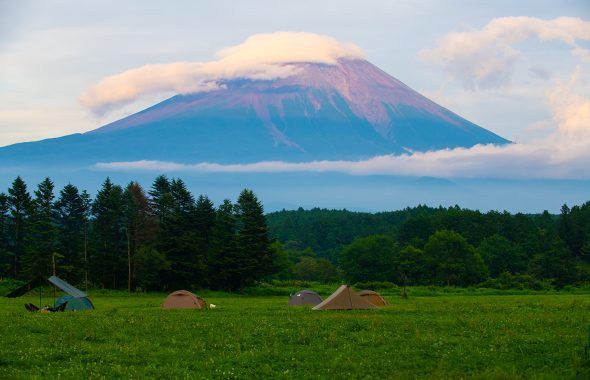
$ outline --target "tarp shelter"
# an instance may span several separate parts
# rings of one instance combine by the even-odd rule
[[[309,290],[301,290],[293,295],[289,300],[288,305],[291,306],[295,306],[312,305],[314,306],[322,302],[322,298],[316,292]]]
[[[61,279],[56,276],[51,276],[46,281],[68,294],[70,298],[66,300],[62,297],[56,301],[55,307],[58,307],[65,302],[68,302],[64,310],[88,310],[94,309],[92,302],[88,299],[87,294]],[[19,297],[25,294],[31,290],[43,284],[45,280],[43,277],[39,276],[28,283],[8,294],[6,297],[13,298]],[[58,303],[61,299],[62,303]]]
[[[161,305],[161,309],[205,309],[207,306],[206,302],[200,297],[194,294],[189,291],[183,290],[179,290],[169,294],[165,301]]]
[[[316,306],[311,310],[341,310],[364,309],[371,309],[376,308],[376,306],[368,302],[360,296],[348,285],[342,285],[331,295],[325,300]]]
[[[387,304],[384,298],[378,293],[374,291],[370,290],[363,290],[358,293],[363,299],[369,302],[378,307],[381,307],[387,305]]]

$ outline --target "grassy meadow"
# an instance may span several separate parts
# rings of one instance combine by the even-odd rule
[[[584,353],[590,316],[590,297],[581,294],[475,295],[456,294],[402,298],[395,294],[386,295],[389,306],[378,310],[356,311],[313,311],[304,307],[288,307],[286,296],[243,296],[220,293],[204,293],[207,302],[216,304],[217,308],[205,310],[160,310],[165,294],[126,295],[121,293],[97,293],[89,295],[97,308],[93,311],[46,314],[27,312],[22,305],[27,302],[39,303],[36,294],[15,299],[0,298],[0,379],[58,378],[179,378],[198,379],[221,378],[250,378],[421,379],[425,378],[448,379],[472,378],[481,379],[545,379],[590,378],[590,361]]]

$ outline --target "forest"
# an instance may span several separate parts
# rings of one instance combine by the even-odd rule
[[[270,244],[262,205],[251,190],[242,190],[236,203],[226,200],[216,208],[206,196],[200,195],[195,199],[182,180],[158,176],[147,193],[137,182],[131,182],[124,188],[106,179],[93,200],[87,192],[69,183],[56,196],[53,182],[47,177],[31,195],[21,177],[16,178],[6,194],[0,194],[0,263],[4,276],[22,280],[55,274],[73,283],[84,287],[137,290],[158,290],[207,287],[228,290],[242,289],[256,280],[273,272],[274,252]]]
[[[244,189],[235,202],[227,199],[217,206],[205,195],[193,196],[180,178],[156,177],[148,191],[135,181],[124,187],[106,179],[94,197],[70,183],[58,192],[50,178],[46,178],[31,192],[21,177],[16,178],[6,193],[0,193],[0,277],[24,281],[39,276],[57,275],[84,288],[126,289],[130,291],[209,288],[234,291],[263,281],[280,280],[299,280],[329,283],[340,282],[391,285],[477,286],[496,288],[544,289],[586,284],[590,279],[590,202],[574,207],[562,206],[559,216],[545,212],[533,215],[493,211],[485,213],[470,209],[419,206],[391,212],[369,213],[321,209],[282,211],[265,214],[263,206],[252,190]]]

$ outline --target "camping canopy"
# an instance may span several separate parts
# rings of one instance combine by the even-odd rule
[[[41,285],[44,281],[43,277],[39,276],[33,279],[27,283],[20,287],[7,294],[5,297],[10,298],[14,298],[19,297],[25,294],[35,288]]]
[[[65,310],[83,310],[94,309],[92,302],[88,299],[87,294],[61,279],[56,276],[51,276],[46,281],[68,294],[68,296],[63,296],[55,302],[55,307],[58,307],[65,302],[67,303]],[[45,280],[40,276],[39,276],[5,296],[9,298],[14,298],[22,296],[31,290],[43,284]]]
[[[362,298],[376,306],[379,307],[385,306],[387,304],[384,298],[378,293],[374,291],[370,290],[364,290],[358,293]]]
[[[309,290],[301,290],[293,295],[289,300],[288,305],[293,306],[312,305],[314,306],[322,302],[322,298],[316,292]]]
[[[194,294],[189,291],[183,290],[179,290],[169,294],[165,301],[161,305],[161,309],[205,309],[207,306],[206,302],[200,297]]]
[[[361,297],[348,285],[342,285],[331,295],[321,303],[315,306],[312,310],[340,310],[363,309],[369,309],[376,308],[376,306],[366,301]]]
[[[88,295],[75,287],[55,276],[50,276],[47,281],[49,282],[61,290],[67,293],[73,297],[76,298],[88,297],[86,296]]]

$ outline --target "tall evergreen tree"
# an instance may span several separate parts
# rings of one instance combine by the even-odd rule
[[[209,255],[209,250],[212,236],[211,236],[215,221],[215,210],[213,202],[206,196],[200,195],[196,201],[195,214],[195,231],[196,244],[195,261],[198,262],[203,263],[203,266],[208,266],[207,259]],[[202,276],[206,273],[202,271],[199,273],[195,273],[195,276]],[[199,281],[203,284],[206,281]]]
[[[12,273],[15,278],[21,276],[21,261],[24,251],[24,240],[26,235],[25,226],[26,219],[29,214],[32,200],[25,183],[19,175],[12,183],[12,187],[8,189],[8,201],[10,216],[9,234],[11,235],[11,248],[13,257],[12,266]]]
[[[12,260],[12,254],[10,250],[9,243],[10,239],[9,238],[8,228],[9,222],[9,205],[8,196],[4,193],[0,193],[0,278],[8,274],[8,270],[11,264]]]
[[[170,182],[166,176],[160,175],[155,179],[149,192],[150,200],[150,206],[154,213],[158,218],[161,221],[168,217],[172,211],[174,200],[171,193]]]
[[[131,182],[127,187],[125,191],[126,225],[127,251],[128,281],[127,286],[129,291],[131,291],[135,272],[135,257],[141,246],[151,247],[157,232],[157,221],[144,190],[138,182]]]
[[[77,187],[71,184],[67,184],[61,191],[55,206],[56,208],[57,224],[59,229],[57,243],[57,249],[61,256],[60,275],[73,283],[78,283],[85,279],[86,259],[85,254],[88,224],[89,202],[87,193],[80,193]]]
[[[236,234],[236,226],[237,222],[234,213],[234,206],[230,200],[225,199],[215,212],[215,222],[213,227],[208,259],[209,265],[209,276],[212,285],[217,288],[229,290],[234,287],[232,282],[234,273],[233,269],[234,267],[233,259],[236,254],[237,249]]]
[[[237,247],[232,265],[235,281],[241,291],[243,291],[245,285],[261,278],[273,272],[274,252],[270,247],[270,240],[268,234],[268,230],[262,205],[251,190],[245,189],[240,194],[235,208],[237,223]]]
[[[56,257],[56,247],[58,230],[56,224],[56,215],[54,205],[54,183],[47,177],[39,184],[37,189],[34,193],[35,197],[31,204],[31,209],[30,216],[27,220],[28,232],[25,239],[26,244],[25,253],[25,272],[30,277],[55,275],[58,257]]]
[[[123,190],[120,185],[114,185],[108,177],[98,192],[92,206],[93,223],[92,221],[93,249],[91,272],[95,280],[103,287],[117,288],[122,285],[127,277],[126,262],[125,212]]]
[[[157,248],[159,252],[164,254],[170,265],[170,270],[166,277],[165,282],[168,286],[176,288],[181,287],[189,287],[203,282],[204,276],[206,270],[204,260],[197,260],[197,248],[195,220],[195,200],[181,179],[172,179],[169,189],[172,200],[171,209],[164,214],[160,223],[161,229],[159,243]]]

